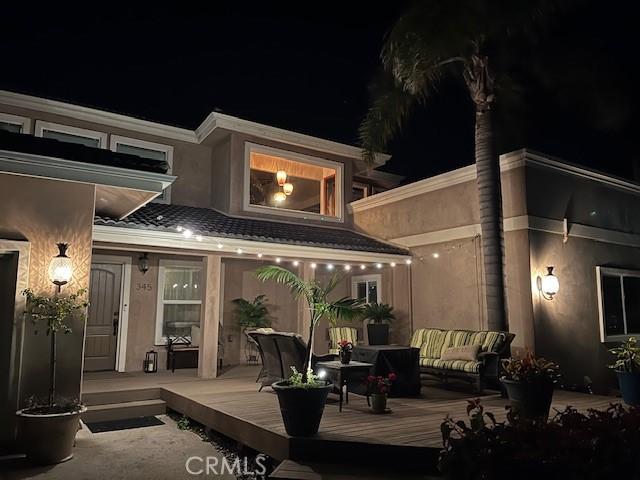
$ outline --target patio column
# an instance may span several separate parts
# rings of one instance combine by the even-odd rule
[[[308,334],[311,322],[311,316],[305,298],[300,298],[298,302],[298,331],[308,343],[309,339]],[[299,274],[305,282],[315,279],[315,270],[312,268],[310,263],[305,262],[301,265]]]
[[[221,269],[221,257],[216,255],[207,255],[204,259],[205,268],[203,270],[204,276],[205,288],[202,306],[200,343],[198,365],[198,376],[204,378],[215,378],[217,374],[218,352],[218,339],[220,315]]]

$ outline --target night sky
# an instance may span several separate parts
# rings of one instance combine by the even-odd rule
[[[368,106],[368,84],[379,65],[378,56],[384,35],[402,9],[402,2],[346,2],[298,3],[298,9],[263,1],[258,7],[249,2],[210,2],[209,6],[159,7],[160,1],[152,9],[133,5],[67,10],[58,3],[49,10],[38,7],[2,6],[0,88],[67,101],[194,129],[211,110],[350,144],[357,143],[357,127]],[[503,97],[496,119],[498,150],[504,152],[526,146],[561,158],[626,177],[633,175],[633,162],[640,160],[638,64],[637,12],[630,10],[632,2],[622,1],[578,1],[548,17],[534,45],[513,45],[513,95]],[[412,117],[404,132],[388,148],[394,158],[383,169],[415,180],[473,163],[473,108],[461,82],[443,83],[437,95]]]

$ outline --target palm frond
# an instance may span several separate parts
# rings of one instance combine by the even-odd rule
[[[284,285],[288,287],[292,293],[296,298],[303,296],[310,298],[312,293],[309,283],[306,282],[294,273],[282,267],[271,265],[268,265],[257,268],[256,272],[257,278],[262,281],[267,281],[271,280]]]
[[[327,304],[326,309],[326,315],[337,320],[351,321],[360,318],[362,315],[362,309],[364,304],[362,300],[345,297]]]

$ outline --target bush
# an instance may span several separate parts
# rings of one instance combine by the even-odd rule
[[[626,478],[640,478],[640,408],[625,409],[621,404],[612,405],[605,411],[590,410],[585,414],[569,406],[559,412],[549,421],[526,422],[509,414],[507,422],[497,422],[492,414],[484,411],[479,400],[473,400],[468,405],[469,424],[447,418],[441,427],[444,441],[444,448],[440,455],[439,468],[446,478],[459,479],[570,479],[602,479],[625,474]]]

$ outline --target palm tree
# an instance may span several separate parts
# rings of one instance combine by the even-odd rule
[[[340,281],[338,273],[332,275],[328,282],[324,285],[315,280],[306,281],[287,269],[277,266],[268,266],[257,268],[256,273],[259,280],[264,281],[272,280],[288,287],[296,299],[302,297],[306,300],[311,318],[307,348],[303,368],[302,382],[307,383],[309,369],[311,362],[311,353],[315,327],[323,317],[328,318],[351,320],[361,315],[362,301],[346,297],[333,301],[328,299],[329,294],[333,291]]]
[[[365,160],[372,164],[376,152],[383,151],[388,143],[401,129],[409,114],[416,105],[423,105],[446,76],[462,78],[475,107],[475,157],[482,240],[482,248],[486,286],[485,294],[489,328],[499,330],[508,329],[505,298],[503,228],[499,160],[494,151],[492,121],[492,107],[496,100],[496,89],[489,55],[505,45],[505,40],[514,32],[523,31],[530,22],[545,10],[545,2],[534,0],[521,2],[512,0],[459,0],[455,1],[421,0],[413,3],[394,25],[385,40],[381,54],[384,73],[374,86],[374,98],[359,131]]]

